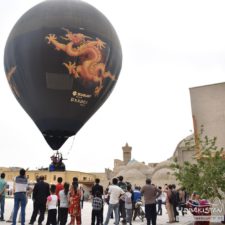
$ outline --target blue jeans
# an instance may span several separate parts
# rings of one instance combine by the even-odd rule
[[[4,214],[5,200],[5,196],[1,196],[0,199],[0,204],[1,216],[0,214],[1,219],[4,219]]]
[[[110,217],[111,217],[111,213],[112,213],[114,209],[115,219],[115,225],[119,225],[119,203],[115,204],[109,204],[108,209],[108,210],[105,222],[104,221],[104,225],[108,225]]]
[[[14,204],[13,221],[13,225],[16,225],[16,221],[17,215],[19,208],[20,205],[21,207],[21,224],[24,225],[25,223],[25,215],[26,199],[26,193],[24,192],[16,192],[14,195]]]

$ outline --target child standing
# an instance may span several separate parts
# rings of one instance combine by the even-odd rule
[[[127,192],[126,190],[124,197],[125,195],[125,202],[126,218],[126,222],[130,224],[128,225],[132,225],[132,200],[131,185],[128,185],[127,188]]]
[[[58,198],[56,194],[56,185],[51,185],[50,190],[50,196],[47,197],[47,202],[48,214],[47,221],[46,225],[51,225],[49,224],[55,225],[57,224],[56,220],[57,212],[57,208]]]
[[[69,183],[65,182],[64,185],[64,189],[59,192],[60,203],[59,212],[59,224],[62,225],[66,225],[68,216],[68,211],[69,205],[68,201],[69,199]]]
[[[97,222],[96,225],[104,224],[102,223],[104,222],[100,220],[102,220],[101,214],[103,205],[103,201],[101,193],[98,191],[96,191],[95,196],[93,199],[92,204],[92,212],[91,225],[95,225],[95,218],[97,218]]]

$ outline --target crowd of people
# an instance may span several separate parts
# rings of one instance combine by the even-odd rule
[[[142,187],[136,186],[124,181],[122,176],[112,179],[112,181],[105,190],[100,183],[100,179],[96,178],[91,190],[92,211],[90,221],[91,225],[108,225],[111,218],[115,219],[114,225],[119,225],[120,222],[131,225],[138,217],[143,221],[145,217],[147,225],[156,225],[157,217],[162,215],[162,204],[165,204],[168,217],[168,223],[176,223],[179,219],[179,215],[178,210],[180,210],[182,215],[184,216],[188,207],[196,206],[198,198],[196,193],[192,195],[188,202],[188,195],[184,188],[176,189],[176,184],[168,185],[166,184],[162,187],[152,184],[151,179],[146,179],[146,183]],[[38,225],[42,225],[45,218],[45,213],[47,209],[47,221],[46,225],[66,225],[69,218],[69,225],[82,225],[81,209],[83,208],[84,193],[84,189],[79,185],[78,178],[74,177],[70,184],[63,181],[62,177],[58,177],[57,184],[49,184],[45,181],[43,176],[39,177],[32,190],[28,188],[28,181],[26,177],[26,171],[22,168],[15,179],[14,186],[14,207],[8,222],[12,222],[12,225],[16,225],[18,211],[21,207],[20,224],[25,225],[25,210],[28,197],[32,192],[33,206],[33,210],[29,224],[33,225],[37,219]],[[0,180],[0,220],[4,221],[5,190],[6,188],[5,174],[2,172]],[[104,208],[104,204],[108,204],[106,218],[103,217]],[[143,209],[141,208],[144,202]]]
[[[11,222],[12,225],[16,225],[18,211],[20,207],[20,221],[22,225],[26,224],[25,223],[25,211],[28,197],[32,191],[33,207],[33,211],[30,220],[29,224],[32,225],[34,224],[38,215],[38,225],[42,225],[45,218],[45,213],[47,209],[47,221],[46,225],[54,225],[58,224],[62,225],[66,225],[70,214],[70,220],[69,224],[72,225],[76,224],[81,225],[81,211],[84,191],[82,187],[79,186],[78,179],[77,177],[74,177],[71,185],[66,182],[63,183],[62,177],[58,177],[56,186],[54,183],[50,185],[44,181],[44,176],[38,177],[37,181],[32,190],[28,187],[28,181],[26,177],[26,171],[23,169],[21,169],[18,176],[15,178],[14,185],[14,205],[13,210],[9,219],[7,222]],[[0,179],[0,205],[1,215],[0,220],[4,222],[5,194],[6,186],[5,175],[3,172]]]

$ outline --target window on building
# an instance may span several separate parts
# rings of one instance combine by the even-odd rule
[[[54,175],[53,178],[54,181],[56,181],[56,175]]]
[[[29,175],[25,176],[28,178],[26,179],[29,179]]]
[[[87,177],[83,177],[83,181],[86,181],[87,179]]]
[[[44,180],[47,180],[47,175],[44,175]]]

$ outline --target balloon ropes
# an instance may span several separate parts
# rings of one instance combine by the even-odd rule
[[[13,28],[8,38],[5,48],[4,62],[7,79],[13,93],[15,97],[37,126],[50,147],[54,150],[58,150],[68,138],[76,134],[94,113],[99,109],[109,96],[113,89],[118,79],[122,64],[122,52],[120,43],[117,34],[110,22],[102,13],[92,6],[82,1],[74,0],[50,0],[39,4],[27,11],[18,21]]]

